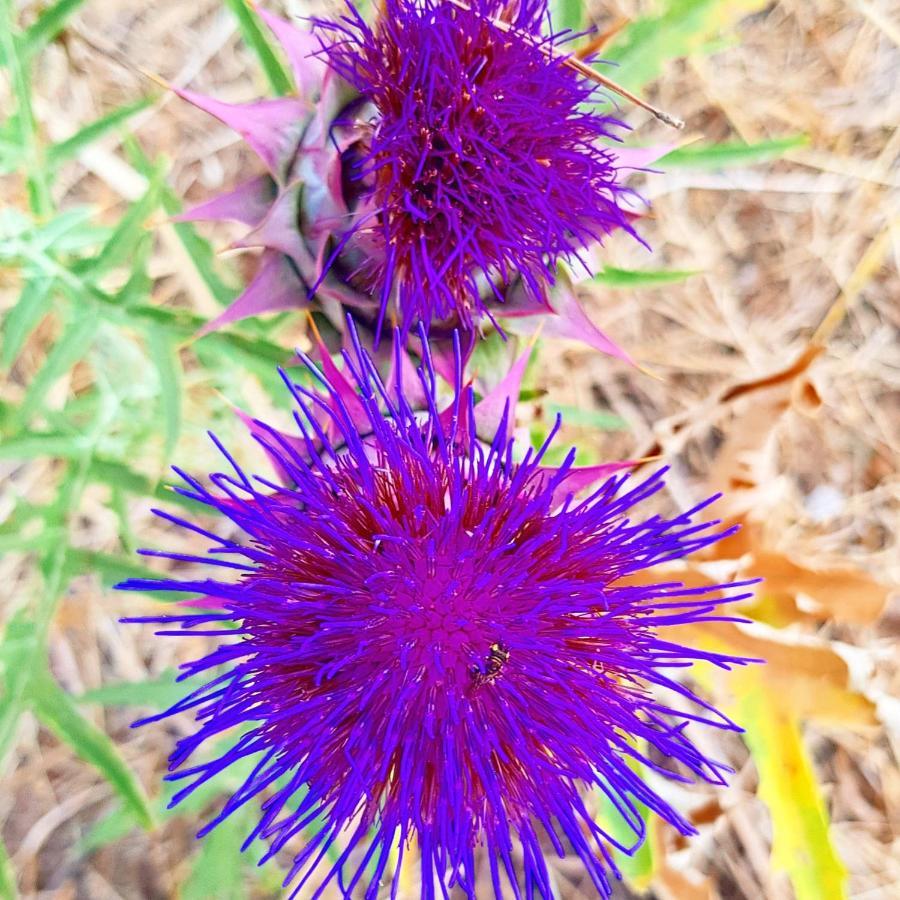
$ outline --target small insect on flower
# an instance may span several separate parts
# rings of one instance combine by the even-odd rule
[[[502,644],[498,642],[491,645],[486,662],[483,666],[477,664],[472,667],[471,671],[473,682],[476,687],[486,684],[492,684],[501,674],[504,664],[509,660],[510,654],[508,649]]]
[[[175,803],[227,770],[249,773],[200,835],[246,804],[260,803],[259,821],[247,839],[267,841],[266,859],[284,851],[296,854],[286,880],[295,887],[336,883],[343,895],[375,898],[386,880],[394,891],[414,845],[426,900],[457,887],[470,899],[481,895],[554,896],[545,849],[579,858],[600,896],[609,897],[616,851],[631,852],[644,836],[643,806],[688,835],[693,826],[642,777],[646,768],[683,782],[700,779],[721,785],[728,770],[693,744],[691,730],[705,725],[734,730],[738,728],[691,691],[682,674],[700,660],[726,669],[743,661],[684,644],[682,627],[725,618],[719,605],[746,596],[747,583],[694,588],[643,571],[701,549],[727,534],[700,516],[710,501],[670,518],[640,511],[664,485],[662,472],[632,482],[625,463],[575,468],[573,451],[558,468],[542,464],[560,423],[541,448],[522,448],[512,435],[513,407],[527,356],[520,360],[505,383],[476,402],[473,387],[463,384],[458,340],[455,381],[444,389],[446,404],[428,352],[413,379],[399,352],[385,380],[357,341],[341,368],[324,353],[320,369],[307,357],[305,376],[282,374],[297,404],[295,437],[252,419],[250,429],[272,460],[279,477],[251,477],[220,444],[231,471],[214,473],[207,484],[183,472],[179,493],[225,518],[228,536],[169,513],[158,514],[211,544],[208,556],[194,556],[183,547],[160,555],[213,567],[218,576],[125,581],[123,589],[183,592],[194,597],[172,613],[130,620],[159,623],[161,635],[207,636],[208,653],[183,665],[181,677],[196,682],[171,709],[144,722],[191,711],[196,724],[176,741],[167,778],[180,784]],[[594,810],[604,796],[617,808],[635,839],[624,842],[595,819]]]

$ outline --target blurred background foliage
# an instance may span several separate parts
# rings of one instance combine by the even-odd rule
[[[583,461],[661,454],[674,466],[668,504],[682,507],[712,488],[726,491],[719,515],[745,525],[739,535],[672,575],[698,584],[722,574],[767,578],[746,613],[754,624],[697,628],[689,640],[769,661],[730,675],[699,671],[693,677],[748,730],[744,736],[706,736],[709,752],[736,767],[728,791],[665,788],[702,832],[689,843],[652,821],[647,845],[623,863],[618,895],[666,898],[884,898],[900,896],[900,711],[895,639],[899,620],[888,593],[897,580],[898,307],[897,296],[900,29],[892,3],[875,0],[654,0],[650,2],[557,0],[556,27],[614,32],[604,55],[616,80],[687,120],[685,134],[667,131],[639,110],[624,108],[634,145],[671,142],[671,151],[639,186],[654,208],[642,225],[654,255],[618,236],[609,243],[607,266],[582,289],[597,321],[658,375],[656,379],[574,346],[543,342],[521,413],[523,428],[538,442],[560,410]],[[133,550],[166,542],[166,529],[148,510],[183,502],[165,486],[170,461],[198,472],[215,463],[204,432],[212,428],[246,460],[259,459],[233,412],[235,405],[278,421],[287,406],[274,369],[306,342],[304,317],[288,312],[196,338],[199,327],[233,298],[253,268],[253,255],[222,252],[234,234],[172,222],[185,197],[201,200],[254,164],[232,134],[158,88],[145,71],[235,101],[294,89],[285,63],[245,0],[140,3],[135,0],[0,0],[0,379],[0,674],[0,897],[278,897],[280,873],[237,851],[253,815],[242,811],[198,844],[190,836],[239,773],[170,812],[162,783],[168,740],[127,728],[138,713],[164,708],[180,695],[173,671],[191,648],[160,646],[148,629],[119,627],[118,615],[152,609],[160,597],[115,596],[112,584],[148,570]],[[588,893],[577,869],[557,860],[553,870],[561,898]],[[310,3],[272,4],[277,12],[309,14]]]

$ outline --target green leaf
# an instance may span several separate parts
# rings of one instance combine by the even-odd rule
[[[88,473],[89,479],[140,495],[155,498],[165,504],[176,504],[188,509],[197,510],[197,504],[178,493],[117,461],[94,456],[90,462]]]
[[[162,580],[164,576],[158,572],[127,559],[104,553],[76,548],[70,548],[67,554],[65,572],[68,579],[85,574],[99,574],[104,589],[110,589],[120,582],[133,578]],[[153,590],[149,589],[140,593],[168,603],[185,599],[186,595],[176,593],[171,591]]]
[[[257,56],[273,92],[281,96],[293,93],[293,81],[269,40],[267,31],[264,30],[258,16],[247,4],[246,0],[225,0],[226,4],[236,17],[243,39],[253,50]]]
[[[751,144],[739,142],[728,142],[712,145],[689,145],[673,151],[660,160],[660,164],[664,169],[685,168],[721,169],[729,167],[750,165],[778,159],[791,150],[808,144],[807,136],[801,134],[778,139],[767,140]]]
[[[4,843],[0,839],[0,900],[15,900],[17,894],[16,879],[9,856]]]
[[[768,5],[769,0],[665,0],[655,6],[661,11],[656,15],[637,19],[625,28],[617,37],[611,46],[603,51],[603,60],[618,64],[613,70],[607,65],[599,65],[597,69],[625,87],[636,91],[659,76],[668,61],[708,49],[708,43],[721,32],[731,27],[744,16],[758,11]]]
[[[149,707],[155,710],[166,710],[185,695],[185,685],[176,682],[177,672],[173,670],[167,670],[156,679],[137,682],[122,682],[106,685],[86,692],[75,699],[80,703],[100,704],[105,707],[114,706],[138,706]]]
[[[164,461],[170,458],[179,437],[181,421],[181,365],[178,355],[174,350],[169,336],[159,327],[151,327],[147,332],[147,345],[150,357],[158,373],[160,381],[160,399],[163,415],[165,436],[163,457]]]
[[[38,673],[32,682],[30,691],[37,716],[58,738],[72,747],[79,756],[96,767],[116,791],[134,814],[141,825],[149,829],[153,823],[153,818],[145,795],[138,781],[108,736],[82,716],[70,695],[64,692],[48,671]]]
[[[651,832],[656,822],[645,805],[635,800],[634,804],[637,815],[643,823],[645,831],[644,840],[631,856],[620,852],[616,854],[616,861],[629,887],[642,894],[648,890],[654,876],[656,863]],[[599,818],[607,832],[620,844],[625,847],[633,847],[638,839],[633,830],[612,802],[604,792],[598,790]],[[644,767],[641,762],[630,757],[627,761],[630,768],[640,776],[645,776]],[[646,755],[646,745],[642,743],[639,750]]]
[[[2,349],[0,349],[0,368],[7,369],[17,357],[26,339],[51,307],[51,295],[52,279],[44,277],[35,277],[26,282],[17,302],[4,318],[2,333]]]
[[[242,857],[238,851],[250,829],[246,815],[236,814],[228,817],[199,842],[197,852],[193,860],[190,873],[181,887],[180,900],[243,900],[245,894],[242,884]]]
[[[69,18],[86,0],[59,0],[44,11],[38,18],[24,33],[21,40],[23,54],[29,56],[39,51],[57,37],[63,30]]]
[[[602,270],[595,274],[592,279],[596,283],[615,288],[634,288],[658,286],[679,282],[700,273],[695,270],[635,270],[623,269],[610,266],[605,266]]]
[[[174,223],[175,232],[187,252],[199,275],[216,300],[224,306],[228,304],[236,297],[237,289],[223,281],[216,270],[216,261],[215,254],[209,242],[199,236],[191,223]],[[127,136],[123,143],[134,166],[147,177],[151,177],[153,166],[133,137]],[[162,205],[168,215],[173,216],[182,211],[181,199],[170,189],[163,184],[161,192]]]
[[[92,825],[87,832],[75,846],[75,854],[79,857],[85,857],[125,837],[138,828],[139,824],[130,808],[119,806]]]
[[[0,684],[0,749],[0,766],[12,743],[19,717],[28,705],[28,689],[32,674],[32,662],[38,649],[37,629],[27,610],[23,609],[13,615],[7,625],[0,646],[4,649],[0,659],[0,671],[4,672]]]
[[[160,204],[160,193],[164,176],[164,167],[161,162],[150,173],[147,191],[139,200],[129,206],[98,255],[88,259],[80,260],[73,270],[82,277],[96,282],[97,277],[115,267],[132,261],[136,250],[144,235],[145,222]]]
[[[603,431],[627,431],[629,427],[627,422],[622,417],[607,411],[586,409],[579,407],[550,403],[545,406],[546,414],[551,420],[558,414],[562,415],[564,424],[584,426]]]
[[[40,457],[53,457],[69,459],[79,459],[90,445],[83,435],[54,432],[40,432],[24,431],[3,440],[0,444],[0,459],[32,459]]]
[[[25,61],[24,46],[16,32],[16,5],[8,0],[1,7],[3,14],[0,24],[0,54],[9,68],[10,81],[17,106],[15,118],[17,137],[22,148],[26,169],[26,180],[31,210],[40,217],[48,217],[52,212],[54,207],[43,159],[43,148],[38,136],[38,130],[32,106],[30,80]]]
[[[26,423],[32,414],[43,405],[46,394],[56,382],[87,354],[94,340],[97,327],[97,317],[89,310],[79,310],[78,314],[65,324],[63,332],[48,355],[42,367],[32,381],[20,409],[21,420]]]
[[[786,872],[792,884],[796,900],[841,900],[847,896],[846,887],[847,873],[831,840],[828,815],[810,758],[804,746],[798,720],[773,691],[761,667],[754,666],[740,672],[732,681],[737,697],[737,716],[746,731],[743,737],[751,751],[759,779],[758,795],[766,804],[771,815],[773,832],[772,863],[776,870]]]
[[[584,6],[582,0],[551,0],[550,8],[553,30],[559,32],[570,30],[579,34],[584,28]]]
[[[49,147],[47,151],[47,161],[49,165],[55,166],[74,157],[83,149],[101,138],[123,126],[128,120],[137,113],[149,107],[153,101],[149,98],[143,98],[130,104],[121,107],[105,115],[84,127],[68,138]]]

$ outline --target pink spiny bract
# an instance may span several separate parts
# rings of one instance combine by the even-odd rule
[[[214,565],[225,578],[130,580],[121,587],[202,594],[201,610],[138,620],[163,623],[163,635],[208,635],[222,644],[184,668],[183,676],[206,680],[160,717],[193,710],[197,730],[177,741],[168,778],[186,782],[175,802],[235,763],[248,763],[253,771],[203,832],[256,797],[263,801],[259,823],[250,837],[267,839],[271,857],[295,837],[303,842],[287,880],[324,886],[336,878],[346,897],[358,886],[374,899],[386,871],[396,892],[403,855],[414,840],[420,856],[422,895],[427,900],[455,885],[475,897],[476,853],[483,853],[498,898],[511,882],[516,896],[553,896],[543,845],[580,857],[599,894],[608,896],[614,849],[631,852],[594,820],[595,799],[605,795],[640,840],[644,833],[641,804],[686,834],[694,828],[644,781],[635,762],[682,781],[698,778],[721,784],[727,768],[706,758],[688,736],[697,723],[737,728],[694,695],[675,674],[699,659],[725,668],[743,661],[679,644],[670,627],[721,619],[718,604],[744,596],[745,583],[698,589],[631,576],[705,547],[724,535],[699,517],[708,502],[678,516],[639,518],[640,507],[664,486],[662,472],[636,483],[614,476],[581,501],[573,495],[600,473],[573,467],[574,451],[558,469],[541,465],[557,429],[540,449],[521,449],[511,435],[511,407],[490,396],[478,403],[458,375],[449,407],[438,406],[436,375],[427,357],[414,384],[400,375],[389,390],[358,343],[342,375],[326,357],[322,374],[307,360],[316,390],[283,376],[298,405],[294,439],[254,420],[253,433],[276,463],[281,483],[247,475],[222,448],[234,472],[212,474],[210,488],[185,473],[180,493],[223,515],[246,536],[225,538],[164,512],[165,518],[213,541],[209,556],[157,554]],[[227,735],[228,747],[202,762],[193,757]]]

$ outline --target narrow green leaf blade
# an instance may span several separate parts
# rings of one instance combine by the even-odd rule
[[[245,816],[233,815],[224,820],[199,843],[189,876],[181,887],[180,900],[243,900],[245,895],[242,885],[242,858],[238,850],[249,831]]]
[[[174,223],[174,230],[189,256],[201,278],[217,301],[224,306],[230,303],[236,296],[237,290],[225,282],[217,272],[215,254],[210,243],[201,237],[191,223]],[[133,165],[146,177],[150,178],[154,170],[152,165],[137,142],[132,137],[126,137],[124,144]],[[164,184],[161,190],[161,199],[164,211],[171,217],[182,211],[181,199]],[[204,319],[198,319],[197,329],[203,324]]]
[[[631,288],[652,287],[680,282],[699,273],[695,270],[635,270],[623,269],[610,266],[605,266],[602,270],[596,273],[592,280],[596,283],[615,288]]]
[[[24,431],[4,439],[0,444],[0,459],[26,460],[41,457],[54,457],[66,459],[78,459],[84,454],[86,445],[82,435],[56,432],[42,432]]]
[[[163,576],[158,572],[127,559],[110,554],[78,548],[70,548],[67,554],[65,574],[70,578],[86,573],[99,574],[104,589],[110,589],[120,582],[130,579],[155,579],[162,580]],[[185,599],[186,595],[168,591],[149,589],[140,593],[168,603]]]
[[[583,0],[552,0],[550,8],[553,29],[556,33],[568,30],[579,34],[583,29],[584,21],[584,9]]]
[[[15,900],[17,894],[16,879],[9,856],[4,843],[0,839],[0,900]]]
[[[51,297],[52,279],[44,277],[30,279],[24,286],[18,301],[4,318],[2,332],[2,349],[0,349],[0,369],[8,369],[19,354],[25,341],[51,307]]]
[[[176,682],[177,672],[173,670],[168,670],[156,679],[137,682],[122,682],[106,685],[86,692],[76,698],[79,703],[99,704],[105,707],[114,706],[142,706],[160,710],[166,710],[186,694],[184,685]]]
[[[561,414],[565,424],[583,426],[603,431],[627,431],[629,427],[626,420],[612,412],[560,404],[548,403],[545,407],[547,418],[552,421],[557,414]]]
[[[760,10],[768,4],[768,0],[664,0],[657,5],[658,14],[637,19],[624,29],[609,48],[603,50],[603,60],[618,64],[614,70],[607,65],[597,66],[599,70],[626,88],[638,90],[659,76],[668,61],[700,52],[720,33],[731,27],[744,16]]]
[[[674,150],[660,160],[659,164],[663,169],[686,168],[721,169],[730,167],[751,165],[771,161],[779,158],[789,151],[809,144],[807,136],[802,134],[777,139],[767,140],[751,144],[739,142],[728,142],[711,145],[690,145]]]
[[[54,384],[87,354],[94,340],[97,327],[97,318],[88,310],[84,310],[64,325],[63,332],[29,386],[26,396],[20,408],[21,421],[28,421],[29,417],[42,405],[46,394]]]
[[[38,648],[36,626],[29,616],[26,610],[22,609],[12,616],[6,627],[2,640],[3,655],[0,659],[0,729],[0,766],[11,746],[20,715],[28,706],[28,689],[32,674],[32,661]]]
[[[152,103],[151,98],[143,98],[135,102],[119,108],[92,122],[78,131],[68,138],[48,148],[47,159],[49,165],[54,166],[73,158],[82,150],[94,142],[121,127],[134,115],[149,107]]]
[[[63,31],[68,20],[86,0],[59,0],[44,11],[38,18],[25,32],[22,38],[21,44],[24,55],[30,55],[36,53],[53,40]]]
[[[271,88],[278,95],[287,95],[293,92],[293,82],[289,74],[269,40],[267,33],[264,29],[257,14],[250,8],[245,0],[225,0],[226,4],[235,16],[244,40],[253,49],[259,60]]]
[[[160,401],[163,414],[165,437],[163,459],[169,460],[179,437],[181,424],[181,366],[179,358],[169,338],[161,328],[153,327],[147,331],[147,345],[150,357],[157,371],[160,381]]]
[[[161,163],[150,172],[148,189],[143,196],[129,207],[116,226],[111,235],[97,256],[83,260],[73,269],[87,281],[96,281],[97,277],[115,267],[131,261],[143,237],[146,220],[156,210],[160,203],[160,196],[164,175],[164,169]]]
[[[153,819],[147,799],[138,781],[108,736],[82,716],[70,695],[64,692],[49,672],[44,671],[32,680],[31,691],[36,713],[41,721],[61,740],[71,746],[79,756],[96,767],[120,796],[145,828],[152,827]]]
[[[92,825],[85,835],[75,846],[75,853],[80,857],[85,857],[125,837],[139,826],[130,808],[118,806],[108,814]]]

